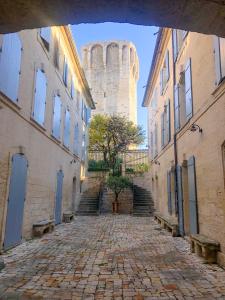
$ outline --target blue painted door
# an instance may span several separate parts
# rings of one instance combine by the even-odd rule
[[[190,233],[193,234],[197,234],[199,230],[198,221],[198,214],[197,199],[196,182],[195,163],[195,158],[193,155],[188,161],[188,181],[189,201],[189,205],[190,225]]]
[[[10,181],[9,192],[7,211],[6,223],[4,243],[4,250],[8,249],[17,245],[21,242],[22,236],[23,215],[24,209],[24,204],[26,192],[26,188],[27,174],[28,163],[24,155],[19,154],[15,154],[12,158],[12,165]]]
[[[184,236],[184,221],[183,204],[183,197],[182,180],[182,170],[181,166],[177,166],[177,189],[178,207],[178,218],[179,232],[181,236]]]
[[[63,183],[63,179],[64,175],[62,171],[60,170],[57,174],[57,185],[56,192],[55,209],[55,223],[56,225],[61,223],[61,218],[62,212],[61,214],[62,208],[62,195]]]

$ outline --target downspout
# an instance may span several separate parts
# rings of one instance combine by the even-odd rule
[[[175,186],[175,212],[178,217],[178,183],[177,170],[178,160],[177,141],[177,134],[175,126],[175,110],[174,112],[174,144],[173,142],[174,148],[174,162],[175,168],[174,168]],[[174,105],[175,91],[176,77],[176,60],[174,56],[174,39],[173,30],[175,29],[172,29],[172,40],[173,58],[173,103]]]

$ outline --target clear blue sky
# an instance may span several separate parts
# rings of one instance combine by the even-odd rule
[[[141,105],[143,98],[145,90],[144,86],[146,85],[153,53],[156,39],[156,35],[154,35],[159,29],[155,27],[150,27],[133,25],[129,24],[109,23],[102,23],[100,24],[87,24],[75,25],[71,26],[76,43],[79,53],[82,46],[90,42],[98,40],[110,40],[115,39],[132,41],[136,47],[139,58],[140,66],[140,79],[139,79],[137,92],[138,96],[138,124],[142,125],[147,134],[147,113],[146,108],[142,108]]]

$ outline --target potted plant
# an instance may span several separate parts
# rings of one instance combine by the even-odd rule
[[[112,204],[113,208],[113,213],[118,213],[119,209],[119,204],[118,200],[119,196],[120,193],[131,185],[131,183],[128,177],[124,176],[109,176],[106,183],[109,188],[114,192],[114,200]]]

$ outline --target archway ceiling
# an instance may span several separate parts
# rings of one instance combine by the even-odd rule
[[[106,22],[106,21],[156,26],[165,27],[170,27],[210,34],[215,34],[225,37],[225,1],[219,0],[33,0],[2,0],[0,3],[0,32],[3,33],[52,25],[57,25]]]

